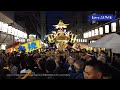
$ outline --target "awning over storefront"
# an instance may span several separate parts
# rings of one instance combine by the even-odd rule
[[[96,47],[101,48],[114,49],[112,48],[117,49],[115,48],[119,49],[120,47],[120,35],[119,35],[115,33],[107,35],[106,35],[100,39],[95,42],[89,44],[90,47]]]

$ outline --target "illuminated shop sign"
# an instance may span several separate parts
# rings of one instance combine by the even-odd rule
[[[105,33],[109,33],[109,25],[105,25]]]
[[[2,32],[8,33],[7,32],[8,24],[4,23],[2,23]]]
[[[116,22],[112,22],[114,23],[111,23],[111,30],[112,32],[116,32]]]
[[[92,36],[94,36],[95,35],[95,31],[93,29],[92,31]]]
[[[102,35],[103,35],[103,27],[100,27],[99,30],[99,34]]]
[[[8,34],[12,34],[12,26],[8,26]]]
[[[95,36],[98,35],[98,29],[95,29]]]
[[[13,35],[19,37],[27,39],[27,33],[24,33],[24,32],[14,28],[14,27],[8,25],[8,24],[1,21],[0,22],[0,31],[4,32],[5,33]]]
[[[91,37],[91,31],[89,31],[89,37]]]
[[[85,32],[83,35],[84,38],[88,38],[89,36],[89,32]]]

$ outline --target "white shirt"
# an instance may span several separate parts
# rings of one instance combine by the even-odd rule
[[[27,69],[24,69],[20,71],[21,74],[26,73],[30,71],[30,69],[26,70]]]

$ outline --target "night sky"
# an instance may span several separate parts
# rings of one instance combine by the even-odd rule
[[[55,29],[54,28],[52,25],[54,25],[58,24],[59,20],[63,20],[64,23],[70,23],[66,20],[65,19],[72,16],[68,13],[71,13],[73,11],[46,11],[47,24],[47,28],[48,32],[50,32]]]

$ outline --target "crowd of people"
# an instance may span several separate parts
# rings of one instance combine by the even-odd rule
[[[9,54],[4,51],[0,54],[0,78],[3,79],[110,79],[114,78],[112,76],[111,68],[107,63],[107,58],[104,51],[101,51],[101,53],[96,53],[88,51],[84,50],[86,49],[81,49],[78,51],[74,49],[70,48],[65,49],[67,50],[62,51],[56,50],[58,49],[49,48],[47,49],[43,49],[42,51],[38,52],[38,50],[32,52],[26,53],[23,51],[20,53],[15,51]],[[113,65],[117,65],[119,68],[120,56],[120,55],[116,55],[115,60],[113,63]]]

